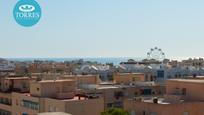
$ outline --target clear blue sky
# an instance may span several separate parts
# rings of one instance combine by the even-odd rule
[[[150,48],[156,46],[161,47],[168,57],[187,57],[204,56],[204,0],[59,0],[36,0],[40,3],[43,12],[41,20],[37,25],[30,28],[25,28],[18,25],[14,20],[12,14],[13,7],[18,0],[1,0],[0,3],[0,57],[81,57],[144,57]]]

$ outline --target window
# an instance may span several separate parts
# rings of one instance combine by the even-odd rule
[[[58,108],[56,107],[54,107],[54,112],[58,112]]]
[[[2,104],[11,105],[11,100],[7,98],[0,98],[0,103]]]
[[[0,109],[0,115],[11,115],[11,112]]]
[[[39,110],[39,104],[37,102],[33,102],[28,100],[22,100],[21,105],[22,106],[26,108],[28,108],[34,110]]]
[[[60,87],[57,87],[55,88],[57,93],[60,93]]]
[[[26,113],[22,113],[22,115],[29,115]]]
[[[23,82],[21,83],[23,88],[26,89],[27,87],[27,86],[26,82]]]
[[[135,92],[134,95],[137,96],[138,96],[138,92]]]
[[[151,95],[152,93],[152,89],[143,89],[142,92],[143,95]]]
[[[133,110],[132,110],[130,115],[136,115],[136,112]]]
[[[107,106],[107,108],[109,108],[113,107],[113,103],[108,103]]]
[[[114,104],[113,102],[113,107],[119,108],[123,108],[123,103],[121,102],[115,102]]]
[[[164,78],[164,71],[162,70],[158,70],[157,73],[157,77],[160,78]]]
[[[151,112],[150,115],[158,115],[154,112]]]
[[[124,96],[124,93],[122,91],[118,91],[114,93],[114,97],[118,100],[119,98]]]
[[[143,110],[142,115],[146,115],[146,112],[144,111]]]
[[[51,106],[49,106],[49,112],[53,112],[53,107]]]
[[[189,113],[187,112],[183,112],[183,115],[189,115]]]
[[[149,80],[148,77],[149,79],[148,75],[145,75],[145,81],[149,81]]]
[[[186,88],[183,88],[182,91],[182,95],[186,95]]]
[[[18,100],[16,98],[16,104],[18,107]]]
[[[136,81],[136,78],[133,77],[133,81]]]

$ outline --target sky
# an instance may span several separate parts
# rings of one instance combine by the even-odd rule
[[[204,0],[60,0],[62,1],[55,0],[36,0],[40,5],[42,9],[42,17],[38,24],[29,28],[18,25],[14,20],[12,12],[14,7],[18,0],[0,0],[0,57],[11,58],[32,58],[36,57],[41,58],[72,57],[146,57],[146,53],[152,48],[156,46],[162,49],[165,53],[167,57],[204,57]]]

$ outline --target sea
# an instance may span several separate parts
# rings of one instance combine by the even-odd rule
[[[22,62],[29,61],[39,60],[44,61],[53,61],[58,62],[71,61],[75,61],[81,59],[83,59],[85,61],[97,62],[103,64],[110,63],[114,63],[112,64],[117,65],[122,62],[128,61],[130,59],[134,59],[136,61],[140,61],[145,58],[141,58],[127,57],[120,57],[122,58],[116,57],[103,57],[101,58],[6,58],[7,60],[12,61],[18,61]]]
[[[144,59],[146,59],[146,57],[78,57],[74,58],[4,58],[10,61],[18,61],[22,62],[29,61],[39,60],[44,61],[52,61],[59,62],[70,61],[74,61],[82,59],[85,61],[97,62],[103,64],[110,63],[114,63],[112,64],[117,65],[121,63],[122,62],[129,61],[127,60],[132,59],[136,61],[140,61]],[[170,57],[166,59],[181,61],[181,60],[185,60],[190,58],[195,59],[199,59],[199,57]],[[204,57],[200,57],[203,58],[204,58]]]

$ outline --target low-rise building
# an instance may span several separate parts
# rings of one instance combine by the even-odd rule
[[[201,108],[204,108],[204,94],[202,90],[203,90],[204,86],[204,80],[181,79],[180,79],[173,79],[167,81],[166,94],[164,97],[137,97],[133,99],[128,99],[124,101],[124,109],[129,111],[132,115],[181,115],[203,115],[204,113],[203,109]]]
[[[21,90],[11,90],[11,92],[4,92],[0,93],[0,109],[1,115],[37,115],[38,113],[45,112],[61,112],[70,113],[74,115],[100,115],[100,113],[104,111],[104,103],[103,98],[93,97],[95,98],[90,98],[84,95],[75,95],[76,89],[76,81],[71,79],[50,80],[36,81],[35,81],[28,79],[30,84],[29,87],[30,91],[28,92],[21,92]],[[17,85],[18,87],[19,82],[14,82],[13,86]],[[24,80],[24,78],[20,78],[23,80]]]
[[[124,108],[124,99],[132,98],[138,96],[156,96],[161,95],[165,92],[163,87],[157,84],[152,81],[147,81],[143,74],[137,73],[127,73],[123,74],[118,74],[119,76],[114,77],[114,82],[102,82],[98,75],[63,75],[55,77],[49,74],[44,76],[43,74],[39,76],[35,77],[6,77],[1,79],[1,84],[2,84],[0,96],[0,110],[4,112],[7,115],[36,115],[42,112],[62,112],[69,113],[75,115],[99,115],[105,110],[109,108],[115,107]],[[24,89],[26,85],[26,90]]]
[[[118,73],[114,75],[114,83],[117,84],[124,84],[128,85],[132,84],[136,82],[142,82],[140,81],[144,82],[148,80],[145,79],[145,77],[143,73]]]

